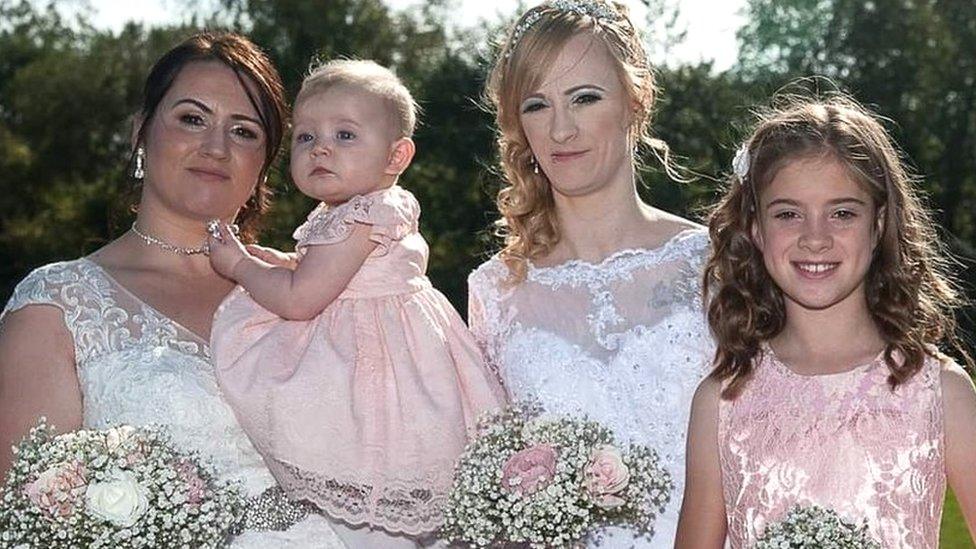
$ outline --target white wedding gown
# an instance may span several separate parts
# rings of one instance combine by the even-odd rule
[[[153,423],[167,427],[177,447],[195,450],[211,461],[221,478],[239,481],[249,497],[253,497],[251,519],[257,523],[270,522],[282,527],[282,512],[294,507],[275,498],[259,496],[276,483],[237,422],[231,408],[223,401],[210,363],[208,343],[138,299],[93,262],[83,258],[74,261],[55,263],[36,269],[18,285],[0,317],[30,304],[49,305],[62,309],[67,328],[73,337],[78,376],[83,396],[84,427],[103,428],[117,424],[143,425]],[[234,539],[233,548],[321,548],[344,547],[328,522],[319,514],[310,514],[284,530],[248,529]]]
[[[512,399],[537,401],[549,414],[585,415],[611,428],[619,440],[641,443],[657,451],[676,484],[669,504],[657,523],[652,539],[620,528],[608,528],[588,541],[590,547],[673,547],[684,483],[686,435],[693,393],[710,365],[714,350],[701,303],[701,273],[708,243],[707,233],[699,228],[681,232],[659,248],[623,250],[597,264],[575,261],[541,269],[530,265],[526,280],[514,286],[506,283],[508,268],[495,256],[475,270],[469,278],[469,322],[492,367],[497,368]]]

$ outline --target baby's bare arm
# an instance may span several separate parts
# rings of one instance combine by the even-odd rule
[[[274,266],[248,254],[233,268],[233,278],[246,289],[257,303],[285,319],[294,320],[307,320],[315,317],[339,296],[377,245],[369,239],[371,229],[368,225],[356,224],[347,240],[334,244],[309,246],[305,255],[293,272],[286,267]]]

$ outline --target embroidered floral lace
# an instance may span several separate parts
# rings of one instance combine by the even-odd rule
[[[514,400],[535,400],[552,414],[585,414],[613,429],[620,439],[644,444],[658,452],[675,481],[676,488],[652,538],[637,538],[622,529],[607,529],[603,541],[591,540],[591,546],[672,548],[684,481],[685,441],[692,397],[711,360],[714,351],[701,304],[700,278],[708,242],[705,231],[685,230],[657,249],[620,250],[597,265],[576,260],[549,268],[530,267],[525,281],[513,287],[507,284],[507,267],[495,256],[470,275],[469,322],[492,367],[497,368]]]
[[[198,451],[213,464],[222,477],[239,481],[250,496],[257,496],[274,485],[274,480],[238,424],[232,411],[221,397],[209,360],[209,345],[196,335],[153,309],[118,284],[99,266],[87,259],[55,263],[36,269],[18,285],[0,317],[29,305],[51,305],[63,310],[64,322],[73,338],[79,380],[83,395],[84,425],[90,428],[102,428],[121,423],[139,425],[154,423],[168,427],[176,445]],[[342,547],[328,522],[314,514],[285,531],[247,531],[235,539],[234,548],[294,547]]]
[[[939,361],[929,358],[919,373],[893,392],[887,383],[888,370],[882,358],[848,372],[830,375],[803,376],[794,373],[767,350],[738,399],[720,402],[719,427],[720,459],[728,521],[728,538],[732,548],[750,548],[768,525],[782,519],[793,505],[817,505],[833,510],[854,524],[866,519],[873,538],[889,549],[936,548],[946,481],[944,463],[943,420]]]

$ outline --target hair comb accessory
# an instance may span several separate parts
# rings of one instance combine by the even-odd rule
[[[733,173],[742,181],[746,180],[750,167],[750,154],[748,145],[744,143],[738,149],[733,159],[732,164]]]
[[[508,59],[517,46],[523,35],[541,19],[543,14],[543,8],[548,7],[562,12],[575,13],[581,16],[590,16],[595,22],[604,21],[616,21],[622,18],[621,14],[612,6],[606,2],[595,0],[557,0],[535,7],[515,28],[504,57]]]

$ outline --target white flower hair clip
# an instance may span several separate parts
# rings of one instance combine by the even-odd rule
[[[553,0],[537,7],[526,16],[524,20],[515,27],[504,56],[506,60],[511,56],[522,36],[542,18],[544,8],[549,7],[562,12],[576,13],[581,16],[589,16],[597,22],[602,21],[616,21],[622,18],[621,14],[607,2],[596,0]]]
[[[749,171],[751,159],[748,145],[744,143],[740,146],[735,155],[732,162],[732,166],[733,172],[741,181],[745,181]]]

